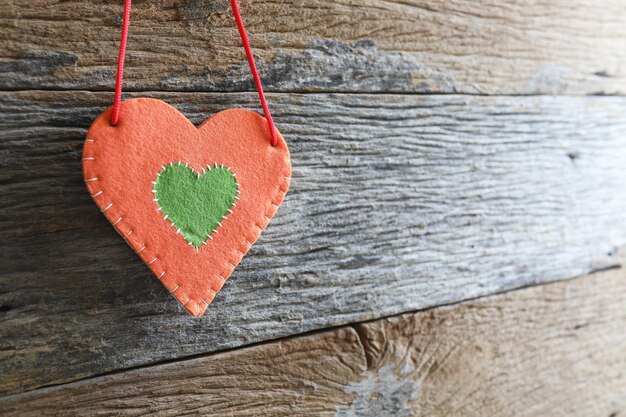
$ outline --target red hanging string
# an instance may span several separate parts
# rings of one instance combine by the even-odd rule
[[[231,4],[239,32],[253,78],[270,132],[270,140],[273,147],[279,142],[276,131],[263,89],[260,77],[258,73],[249,41],[241,16],[237,0],[231,0]],[[119,120],[121,106],[122,86],[124,63],[128,33],[129,29],[131,5],[132,0],[125,0],[122,30],[117,66],[116,82],[114,100],[111,116],[111,124],[115,126]]]
[[[110,122],[114,127],[118,124],[121,106],[122,84],[126,47],[130,21],[131,0],[125,0],[123,17],[122,32],[118,57],[114,101]]]
[[[231,4],[246,55],[253,77],[259,97],[270,132],[271,142],[272,146],[276,145],[278,141],[273,121],[265,96],[259,74],[258,73],[255,62],[239,9],[237,0],[231,0]]]

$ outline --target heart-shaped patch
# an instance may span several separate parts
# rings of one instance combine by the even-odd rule
[[[193,316],[201,315],[271,219],[284,198],[289,186],[291,173],[288,149],[281,135],[275,147],[270,144],[266,119],[253,112],[239,109],[231,109],[218,113],[197,128],[176,109],[160,100],[141,98],[125,101],[122,106],[120,121],[115,127],[109,124],[111,108],[97,118],[88,131],[83,152],[83,171],[88,190],[106,217],[158,278]]]
[[[171,163],[159,173],[154,184],[154,192],[155,200],[163,214],[164,219],[169,220],[178,233],[182,234],[189,243],[198,249],[210,238],[212,234],[217,233],[217,229],[232,211],[239,192],[235,176],[228,166],[209,165],[200,172],[196,173],[187,165],[179,161],[177,164]]]

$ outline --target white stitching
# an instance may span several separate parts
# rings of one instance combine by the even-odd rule
[[[206,238],[201,245],[196,247],[192,242],[188,241],[184,235],[182,235],[189,245],[194,246],[194,247],[198,253],[200,247],[205,245],[207,240],[214,240],[212,234],[218,234],[218,227],[222,227],[222,223],[218,221],[218,224]],[[176,234],[180,233],[180,228],[169,218],[169,214],[164,214],[163,219],[169,221],[173,227],[177,229]],[[154,188],[151,190],[154,195],[153,202],[159,202],[156,187],[157,183],[156,181],[152,181]],[[157,180],[164,170],[168,167],[174,166],[174,162],[170,162],[167,166],[163,165],[161,170],[157,174]],[[227,170],[235,177],[236,173],[232,172],[230,167],[221,164],[219,167]],[[218,163],[214,162],[213,167],[210,163],[206,167],[209,171],[218,167]],[[236,189],[236,194],[241,194],[240,193],[240,183],[235,179]],[[200,174],[192,168],[190,169],[196,173],[199,179]],[[161,207],[157,204],[157,210],[163,212]],[[182,165],[182,161],[178,161],[176,165],[180,166]],[[229,208],[227,213],[233,214],[233,211]],[[189,163],[185,162],[185,167],[189,168]],[[206,173],[206,169],[202,167],[202,173]],[[239,196],[235,195],[235,200],[239,200]],[[236,206],[236,204],[233,200],[232,208]],[[222,220],[226,220],[228,216],[223,216]]]
[[[282,193],[283,198],[287,191],[278,186],[277,193]],[[98,176],[93,178],[84,179],[85,182],[98,181]],[[236,194],[240,194],[241,192],[239,188],[240,184],[236,181],[237,188],[236,190]],[[92,195],[92,197],[96,197],[102,194],[104,192],[100,191]],[[109,209],[113,205],[112,201],[106,208],[102,210],[103,212]],[[137,253],[142,253],[146,248],[145,244]],[[179,289],[178,285],[170,291],[173,293]],[[244,239],[246,243],[248,243],[251,247],[253,244],[248,239]],[[164,276],[166,271],[164,269],[160,276],[158,277],[159,279]],[[219,277],[225,282],[227,280],[220,273]],[[253,225],[261,231],[264,230],[256,224]],[[272,202],[271,204],[278,209],[279,205]],[[130,236],[132,234],[132,230],[130,230],[126,237]],[[216,291],[211,288],[208,290],[216,294]],[[203,302],[208,306],[209,304],[206,300],[202,299]],[[291,180],[291,177],[284,176],[284,179]],[[156,261],[156,256],[148,265]],[[87,142],[95,142],[91,139],[86,139]],[[232,263],[228,262],[233,268],[237,268]],[[182,305],[184,306],[191,300],[189,299]],[[122,220],[121,215],[116,223]],[[265,216],[268,220],[272,219],[266,215]],[[161,172],[157,173],[157,177],[160,176]],[[222,219],[228,219],[225,215]],[[165,165],[161,167],[165,170]],[[158,198],[153,200],[158,202]],[[239,199],[236,195],[235,200]],[[232,173],[234,177],[237,174]],[[169,166],[173,165],[171,162]],[[217,223],[221,226],[221,223]],[[231,170],[227,167],[229,171]],[[203,172],[205,172],[203,167]]]
[[[107,206],[100,210],[104,213],[113,206],[113,202],[110,202]],[[123,216],[121,216],[114,222],[112,222],[112,225],[115,226],[119,224],[123,220]],[[94,198],[99,196],[103,194],[102,189],[96,193],[91,195]],[[98,177],[92,177],[94,178],[85,179],[85,182],[98,181]],[[126,239],[134,233],[132,229],[122,238]],[[146,245],[145,245],[139,250],[135,252],[139,254],[146,249]],[[164,269],[163,272],[157,277],[159,280],[165,275],[166,271]],[[158,259],[156,256],[148,265],[149,265]],[[93,142],[94,141],[88,139],[85,141],[89,141]],[[175,289],[178,289],[178,285]]]
[[[153,263],[157,260],[157,257],[154,257],[151,261],[147,263],[147,265],[151,265]]]
[[[278,187],[276,194],[281,193],[283,197],[283,198],[287,191],[282,188],[283,187]],[[220,274],[217,276],[223,280],[222,285],[224,285],[226,278],[222,277],[224,276]],[[253,245],[248,239],[244,239],[246,243],[247,243],[251,246]],[[261,232],[263,229],[255,223],[254,226],[260,230]],[[275,206],[276,208],[280,207],[278,205],[272,202],[271,204]],[[232,266],[234,268],[236,268],[236,266],[229,262],[227,263]],[[216,293],[211,287],[209,291]],[[288,179],[291,177],[284,177]],[[236,191],[239,193],[239,190]]]

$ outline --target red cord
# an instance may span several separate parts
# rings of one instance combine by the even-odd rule
[[[258,73],[249,41],[241,16],[237,0],[231,0],[231,5],[246,55],[263,110],[269,128],[272,147],[278,143],[278,139],[272,116],[269,109],[263,89],[260,77]],[[122,31],[118,58],[114,102],[111,115],[111,124],[116,126],[119,120],[121,107],[122,85],[125,54],[130,21],[131,0],[125,0]]]
[[[116,126],[119,120],[121,107],[122,85],[123,74],[127,40],[130,22],[131,0],[125,0],[124,8],[122,32],[118,57],[114,101],[110,121],[113,126]]]
[[[276,145],[278,141],[273,120],[266,100],[261,81],[256,66],[252,52],[242,19],[238,5],[237,0],[231,0],[231,4],[245,52],[253,77],[266,120],[267,120],[270,132],[271,142],[272,146]]]

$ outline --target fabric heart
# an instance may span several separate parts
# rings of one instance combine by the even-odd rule
[[[187,241],[197,249],[205,243],[227,217],[237,198],[238,189],[235,177],[228,167],[218,166],[207,166],[207,170],[203,169],[202,174],[194,172],[188,165],[184,165],[179,161],[176,165],[171,163],[159,173],[154,184],[154,190],[155,198],[164,215],[164,219],[169,219],[173,227],[185,237]]]
[[[88,131],[83,152],[83,171],[89,192],[110,222],[158,278],[193,316],[201,315],[271,219],[284,198],[290,183],[291,169],[287,147],[281,135],[275,147],[270,144],[266,120],[254,112],[238,109],[231,109],[218,113],[197,128],[176,109],[160,100],[140,98],[125,101],[122,106],[120,122],[114,127],[109,124],[111,108],[97,118]]]

